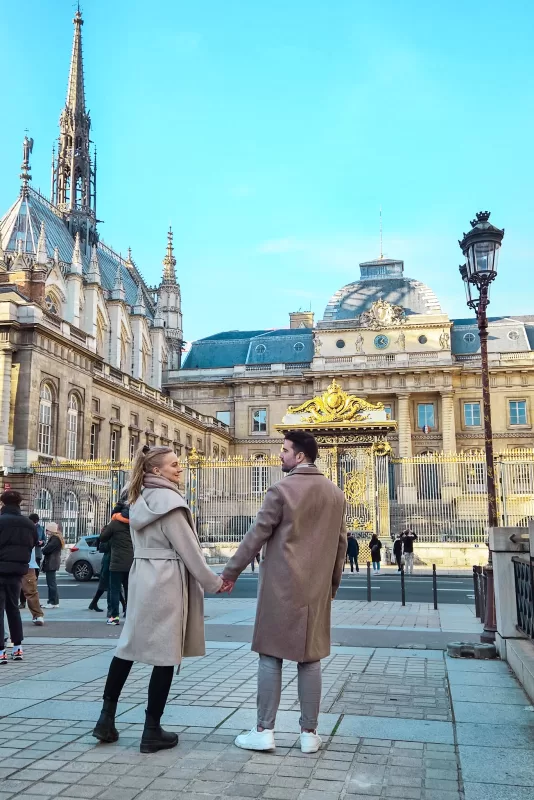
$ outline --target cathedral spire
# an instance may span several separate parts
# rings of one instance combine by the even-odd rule
[[[97,249],[95,245],[93,245],[91,255],[89,269],[87,273],[86,278],[87,284],[92,284],[101,285],[101,275],[98,257]]]
[[[74,16],[74,33],[66,102],[59,121],[60,131],[57,154],[53,161],[52,188],[52,201],[65,216],[65,220],[72,235],[80,232],[82,251],[88,256],[93,244],[97,243],[96,228],[96,189],[95,172],[90,155],[90,115],[86,112],[82,47],[82,33],[83,19],[79,7]]]
[[[167,235],[168,239],[166,256],[163,261],[163,267],[164,265],[162,283],[169,285],[176,285],[176,275],[175,271],[176,263],[176,258],[174,257],[173,242],[173,235],[172,228],[170,227]]]

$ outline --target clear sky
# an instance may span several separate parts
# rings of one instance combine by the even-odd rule
[[[98,211],[102,239],[124,254],[129,246],[148,283],[159,282],[169,222],[174,229],[186,338],[190,340],[224,330],[288,326],[288,312],[311,307],[320,319],[331,294],[359,276],[358,262],[375,258],[379,251],[379,206],[383,208],[384,254],[405,260],[405,274],[430,284],[451,317],[468,315],[458,269],[461,257],[457,242],[477,210],[492,210],[491,222],[506,229],[497,281],[493,288],[491,314],[534,313],[532,220],[534,200],[534,4],[529,0],[487,0],[483,3],[427,0],[199,0],[88,0],[82,5],[86,95],[98,154]],[[51,149],[66,91],[75,5],[71,0],[2,0],[1,12],[2,123],[0,127],[0,213],[17,197],[24,128],[35,140],[32,158],[33,185],[49,195]]]

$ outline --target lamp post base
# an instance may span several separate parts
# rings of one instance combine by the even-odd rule
[[[494,582],[493,566],[490,563],[483,568],[483,573],[486,578],[486,604],[484,624],[484,629],[480,638],[482,643],[494,643],[496,634],[496,610],[495,605]]]

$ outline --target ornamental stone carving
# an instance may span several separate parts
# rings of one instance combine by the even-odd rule
[[[403,324],[405,317],[405,312],[401,306],[394,305],[386,301],[380,299],[373,302],[370,308],[360,314],[359,323],[361,326],[375,329],[385,327],[397,326]]]

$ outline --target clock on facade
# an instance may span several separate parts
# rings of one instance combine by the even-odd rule
[[[388,347],[389,343],[389,337],[384,334],[378,334],[374,340],[374,344],[377,349],[384,349]]]

